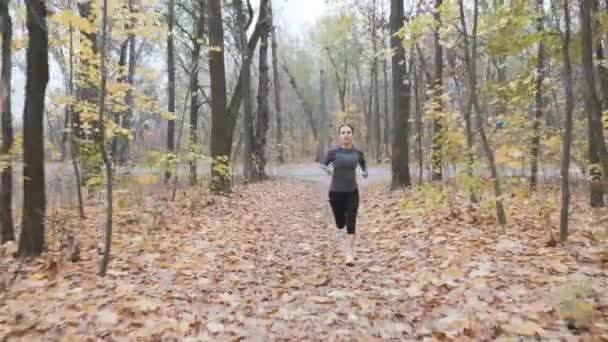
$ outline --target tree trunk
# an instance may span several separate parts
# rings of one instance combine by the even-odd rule
[[[241,91],[243,100],[243,125],[244,131],[243,174],[246,180],[253,181],[254,177],[253,151],[255,143],[253,107],[251,91],[251,68],[245,68],[243,71],[243,86]],[[241,62],[243,66],[246,62],[248,53],[247,44],[247,30],[246,17],[243,8],[242,0],[235,0],[233,3],[236,13],[239,33],[239,46],[241,57]]]
[[[197,176],[197,166],[198,158],[196,157],[200,152],[197,130],[198,128],[198,112],[200,107],[198,94],[199,90],[199,82],[198,78],[200,69],[199,65],[201,46],[200,41],[204,38],[205,10],[205,0],[198,0],[198,15],[197,22],[192,42],[193,46],[191,59],[192,71],[190,86],[191,101],[190,106],[189,148],[192,154],[192,158],[189,162],[190,174],[189,183],[192,187],[198,183]]]
[[[76,137],[77,131],[78,119],[72,103],[67,108],[69,121],[68,122],[68,131],[67,137],[75,178],[75,183],[77,194],[80,218],[85,219],[84,207],[81,183],[82,185],[81,174],[78,159],[79,154],[78,153],[79,146]],[[68,79],[69,87],[69,95],[73,97],[74,91],[74,55],[73,32],[73,27],[70,22],[69,29],[69,81]]]
[[[272,56],[273,78],[273,83],[275,107],[276,125],[276,141],[278,153],[277,157],[277,161],[280,165],[285,162],[284,154],[283,139],[282,109],[280,80],[278,62],[276,28],[273,23],[272,30]],[[274,16],[273,18],[272,17],[274,23]]]
[[[544,19],[543,0],[536,0],[536,10],[539,17],[537,20],[537,31],[541,37],[538,45],[537,60],[535,90],[535,111],[533,123],[533,135],[531,143],[531,166],[530,187],[531,191],[536,191],[538,180],[538,170],[540,143],[542,112],[543,102],[542,87],[542,83],[544,79],[544,24],[543,26]]]
[[[574,106],[574,100],[572,76],[572,67],[570,57],[570,43],[571,39],[570,24],[570,15],[569,0],[564,0],[565,34],[564,32],[562,53],[564,66],[564,79],[563,79],[566,96],[565,127],[563,142],[563,150],[561,168],[561,200],[560,223],[560,241],[565,242],[568,236],[568,216],[570,195],[569,182],[570,150],[572,138],[572,114]]]
[[[592,207],[600,207],[604,205],[602,187],[597,184],[603,179],[608,180],[608,152],[604,142],[601,105],[596,90],[593,60],[593,44],[591,19],[592,0],[580,0],[580,6],[582,57],[584,84],[585,108],[588,115],[589,135],[589,158],[591,165],[591,171],[592,178],[590,187]]]
[[[263,22],[261,31],[259,55],[259,80],[257,102],[257,115],[256,120],[254,158],[254,167],[256,181],[261,181],[267,179],[265,168],[267,161],[265,154],[266,150],[266,137],[269,126],[269,79],[268,56],[268,41],[270,33],[271,18],[272,14],[270,7],[270,0],[268,5],[261,9],[259,20]]]
[[[175,16],[174,10],[175,4],[175,0],[169,0],[168,5],[168,24],[167,47],[167,60],[168,82],[168,111],[172,117],[168,120],[167,131],[167,153],[175,153],[175,120],[174,116],[175,112],[175,69],[174,46],[173,28]],[[168,182],[171,177],[170,167],[165,173],[165,182]]]
[[[602,111],[608,107],[608,70],[603,63],[598,65],[598,74],[600,78],[601,92],[600,97],[599,95]],[[595,51],[596,53],[596,60],[600,61],[604,61],[604,51],[601,40],[598,40]],[[599,2],[598,0],[594,0],[594,11],[596,14],[600,14]],[[596,27],[600,27],[599,16],[595,16],[596,18]],[[603,42],[608,43],[606,40]]]
[[[12,162],[9,154],[12,147],[14,138],[13,133],[11,103],[11,97],[12,77],[11,73],[12,63],[12,53],[11,49],[12,35],[12,20],[10,15],[8,6],[9,0],[0,0],[0,17],[2,28],[2,59],[0,92],[1,110],[2,147],[1,152],[4,158],[1,175],[0,214],[0,243],[15,240],[12,212],[12,189],[13,185],[12,172]]]
[[[420,184],[423,180],[423,173],[424,169],[423,160],[423,154],[422,137],[423,133],[422,112],[422,96],[421,92],[422,86],[422,75],[418,72],[418,68],[416,67],[416,63],[413,63],[411,67],[414,80],[415,112],[416,138],[416,153],[418,164],[418,181]]]
[[[21,234],[19,242],[20,256],[36,256],[42,253],[44,246],[44,226],[46,207],[45,176],[44,169],[44,131],[43,126],[45,93],[49,77],[48,50],[48,41],[46,17],[46,10],[42,2],[33,0],[26,0],[27,14],[27,27],[29,35],[27,54],[27,77],[24,114],[24,135],[23,158],[24,162],[23,173],[24,178],[23,217]]]
[[[433,104],[434,108],[434,112],[439,113],[443,112],[443,106],[441,97],[443,92],[443,49],[440,43],[440,38],[439,29],[442,25],[439,9],[442,4],[443,0],[435,0],[435,11],[434,16],[436,24],[436,28],[434,31],[434,55],[435,73],[432,91],[434,95]],[[442,145],[442,127],[440,117],[435,117],[433,124],[434,130],[432,152],[432,181],[438,181],[442,180],[443,176]]]
[[[384,99],[384,130],[383,135],[384,155],[386,158],[390,158],[390,128],[389,103],[389,91],[388,68],[388,64],[387,59],[385,56],[383,59],[383,67]]]
[[[209,62],[211,89],[212,126],[211,137],[211,155],[213,159],[211,169],[211,178],[210,187],[213,192],[228,192],[230,188],[229,165],[229,158],[231,154],[231,147],[232,139],[230,129],[230,124],[227,109],[225,65],[224,60],[224,33],[222,17],[222,7],[221,0],[210,0],[208,4],[209,38],[210,47],[209,54]]]
[[[390,26],[391,32],[391,47],[393,51],[392,61],[393,109],[392,158],[392,183],[391,188],[395,189],[403,187],[409,187],[411,184],[409,164],[409,129],[408,124],[410,112],[410,85],[405,80],[407,73],[407,69],[405,55],[405,49],[396,33],[402,28],[404,21],[404,0],[391,0]]]
[[[315,121],[311,104],[307,101],[298,86],[295,78],[291,73],[284,62],[282,65],[288,77],[289,77],[290,83],[300,101],[308,120],[307,121],[310,129],[311,129],[313,136],[315,140],[320,140],[319,135]]]
[[[490,146],[485,132],[481,110],[477,97],[477,77],[476,72],[477,50],[478,7],[478,0],[474,0],[473,32],[472,33],[472,46],[470,49],[468,34],[464,12],[463,0],[458,0],[460,12],[460,19],[464,36],[465,58],[469,76],[470,90],[470,100],[474,107],[476,112],[476,124],[479,131],[483,148],[487,158],[494,184],[495,198],[495,202],[498,222],[502,225],[506,225],[506,216],[504,210],[502,198],[502,192],[500,184],[500,179],[497,170],[495,160],[494,153]]]
[[[128,38],[129,49],[128,52],[128,65],[127,82],[130,86],[126,93],[125,100],[127,106],[127,110],[122,123],[124,129],[130,131],[132,127],[132,122],[134,115],[134,79],[136,67],[136,43],[135,34],[131,33]],[[127,164],[130,154],[130,143],[129,139],[123,138],[121,141],[119,149],[119,164],[123,166]],[[129,9],[132,14],[137,10],[134,7],[134,0],[129,0]],[[130,25],[131,28],[135,27],[136,23],[135,18],[132,18]]]
[[[100,59],[100,72],[101,82],[99,101],[99,111],[98,120],[100,129],[100,133],[98,137],[98,141],[99,146],[105,166],[106,176],[106,219],[104,233],[104,245],[103,256],[100,265],[100,276],[105,276],[109,260],[111,246],[112,228],[113,204],[112,197],[113,199],[112,190],[113,192],[112,182],[113,178],[111,161],[108,157],[105,146],[105,130],[104,119],[106,91],[106,61],[108,14],[108,0],[103,0],[103,5]]]
[[[346,112],[346,93],[348,66],[348,62],[349,61],[345,60],[343,70],[343,76],[340,75],[338,66],[331,53],[330,47],[324,47],[327,53],[331,64],[334,71],[335,76],[338,87],[338,92],[341,112]]]
[[[380,104],[379,74],[378,41],[378,25],[377,4],[377,0],[373,0],[372,23],[372,31],[373,57],[372,65],[373,69],[373,85],[374,99],[373,124],[372,126],[374,131],[373,136],[373,143],[372,148],[375,152],[376,163],[381,163],[382,159],[381,148],[382,136],[381,127]]]
[[[326,88],[325,78],[323,69],[321,69],[320,74],[320,90],[319,97],[320,95],[319,118],[319,136],[317,148],[317,160],[321,160],[326,152],[326,148],[329,136],[327,127],[328,128],[329,124],[327,116],[327,111],[325,94]]]
[[[127,64],[127,56],[129,44],[129,39],[126,39],[121,45],[118,64],[119,70],[117,81],[119,83],[127,83],[127,75],[122,72]],[[122,140],[125,140],[126,137],[118,134],[114,134],[112,138],[110,155],[113,166],[117,166],[119,159],[119,146],[122,145]],[[126,112],[124,111],[122,112],[112,113],[114,122],[121,126],[122,126],[124,119],[125,121]]]

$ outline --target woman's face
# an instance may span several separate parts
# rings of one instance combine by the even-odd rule
[[[353,141],[353,134],[352,129],[348,126],[342,126],[339,131],[339,135],[340,143],[344,145],[351,145]]]

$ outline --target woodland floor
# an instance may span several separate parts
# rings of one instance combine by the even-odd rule
[[[576,200],[569,243],[565,247],[548,243],[549,232],[558,219],[554,211],[543,218],[540,199],[509,203],[509,224],[503,229],[496,225],[491,211],[469,211],[460,197],[454,196],[453,204],[427,209],[419,191],[387,192],[382,185],[365,185],[362,189],[355,267],[347,267],[335,243],[335,234],[326,197],[326,183],[284,180],[237,187],[231,196],[213,196],[202,190],[180,190],[174,203],[161,196],[121,192],[117,193],[113,251],[107,277],[97,276],[99,230],[103,223],[103,205],[91,203],[86,208],[88,219],[80,222],[73,209],[51,210],[48,227],[48,252],[36,261],[21,266],[8,255],[16,249],[13,244],[0,248],[0,273],[5,285],[0,290],[0,340],[188,340],[339,340],[507,340],[513,338],[552,340],[608,340],[608,267],[607,242],[608,211],[589,212],[583,199]],[[417,209],[406,211],[400,200],[408,197]],[[546,200],[551,189],[541,191]]]

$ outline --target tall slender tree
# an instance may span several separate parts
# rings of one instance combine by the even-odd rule
[[[26,85],[24,114],[23,183],[23,213],[22,228],[19,243],[20,256],[36,256],[42,253],[44,246],[44,232],[46,208],[46,200],[44,162],[44,133],[43,126],[45,93],[49,77],[48,50],[48,32],[46,18],[46,9],[44,3],[38,0],[26,0],[26,8],[27,12],[26,23],[29,34],[27,53]]]
[[[106,217],[103,238],[104,242],[104,246],[102,258],[100,265],[100,270],[99,274],[103,277],[106,273],[110,255],[112,236],[113,212],[113,184],[112,167],[111,162],[107,154],[105,144],[105,131],[104,118],[106,106],[106,85],[107,81],[106,66],[106,59],[108,40],[107,34],[108,26],[108,0],[103,0],[102,17],[101,47],[100,52],[100,88],[98,122],[100,129],[100,133],[97,137],[100,150],[105,165],[106,177]]]
[[[255,142],[253,107],[251,89],[251,67],[242,69],[243,75],[243,82],[241,90],[241,94],[243,103],[243,139],[244,143],[243,160],[243,172],[245,179],[252,182],[254,169],[253,158],[253,150]],[[239,34],[239,40],[238,44],[241,57],[241,64],[245,64],[248,57],[247,36],[247,30],[252,20],[253,14],[251,13],[248,21],[243,9],[243,4],[242,0],[234,0],[233,5],[235,9]],[[249,2],[247,6],[251,9]]]
[[[199,0],[196,2],[198,15],[196,21],[192,43],[191,60],[192,70],[190,86],[190,107],[189,148],[191,152],[195,152],[198,148],[198,115],[200,107],[199,94],[199,83],[200,57],[205,26],[205,0]],[[191,186],[197,185],[197,160],[194,158],[189,161],[190,173],[189,182]]]
[[[267,7],[261,8],[260,16],[260,20],[262,24],[260,35],[259,64],[259,78],[257,102],[257,111],[255,133],[255,143],[254,154],[255,176],[256,180],[261,181],[267,178],[265,167],[267,162],[266,153],[266,147],[267,141],[266,137],[269,127],[269,78],[268,55],[268,43],[271,26],[271,19],[272,13],[270,9],[271,1],[268,1]]]
[[[543,98],[542,89],[542,85],[544,78],[544,62],[545,58],[544,45],[544,20],[543,0],[536,0],[536,11],[538,16],[537,21],[537,31],[540,36],[540,40],[538,44],[536,73],[535,90],[535,112],[533,122],[533,135],[531,143],[531,166],[530,187],[532,191],[536,190],[538,179],[538,170],[540,143],[540,138],[541,134],[540,130],[542,117]]]
[[[442,26],[442,21],[440,7],[442,6],[443,0],[435,0],[435,11],[434,16],[435,22],[435,26],[433,34],[434,38],[434,57],[435,73],[432,87],[433,87],[432,91],[434,96],[433,101],[434,111],[440,115],[443,109],[443,103],[442,99],[443,89],[443,48],[440,41],[440,33],[439,31]],[[443,176],[442,145],[442,130],[441,119],[440,117],[436,117],[433,122],[434,133],[433,135],[432,158],[432,179],[436,181],[438,180],[442,180]]]
[[[409,83],[406,83],[407,68],[406,64],[405,51],[398,34],[404,23],[404,0],[391,0],[390,27],[391,34],[392,64],[393,110],[392,155],[392,183],[391,188],[396,189],[402,187],[411,185],[409,162],[409,129],[408,125],[410,112],[410,105],[411,89]]]
[[[278,48],[276,27],[274,23],[274,14],[272,17],[272,56],[273,78],[274,99],[275,105],[276,131],[277,157],[277,162],[280,164],[285,162],[283,140],[283,128],[281,92],[281,86],[278,63],[278,54],[277,50]]]
[[[8,9],[9,0],[0,0],[0,19],[2,42],[1,52],[2,56],[2,63],[0,81],[0,101],[2,137],[2,145],[0,151],[5,159],[2,162],[0,197],[0,243],[11,241],[15,239],[12,214],[12,191],[13,183],[12,174],[13,170],[9,154],[13,144],[13,133],[11,103],[11,95],[12,79],[11,75],[12,61],[12,53],[11,49],[12,35],[12,20]]]
[[[497,170],[494,152],[491,147],[484,127],[481,110],[477,95],[477,82],[478,82],[476,65],[478,56],[477,52],[478,42],[479,4],[478,0],[474,0],[473,8],[474,12],[473,17],[473,24],[470,42],[469,41],[468,31],[465,17],[463,0],[458,0],[460,15],[460,20],[463,34],[465,63],[467,68],[469,81],[470,93],[469,101],[476,113],[475,122],[480,135],[482,144],[489,166],[494,185],[496,213],[498,222],[502,225],[506,225],[506,215],[504,210],[500,178]]]
[[[168,82],[168,111],[172,117],[168,119],[167,130],[167,149],[168,153],[175,153],[175,117],[174,119],[175,112],[175,66],[174,43],[174,36],[175,4],[175,0],[168,0],[168,14],[167,18],[168,22],[167,49],[167,60]],[[167,182],[172,175],[168,169],[165,174],[165,181]]]
[[[561,166],[561,200],[560,223],[560,241],[565,242],[568,236],[568,218],[570,195],[569,180],[570,152],[572,137],[572,114],[574,106],[574,98],[572,80],[572,68],[570,56],[571,32],[571,28],[570,5],[569,0],[564,0],[563,4],[564,8],[565,28],[565,32],[563,36],[562,51],[562,55],[564,67],[564,76],[563,81],[566,94],[565,119],[565,128],[563,142],[563,146]]]

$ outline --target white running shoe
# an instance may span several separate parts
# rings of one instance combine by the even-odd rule
[[[347,234],[346,241],[346,265],[349,266],[353,266],[354,264],[354,253],[355,239],[355,235],[353,234]]]

